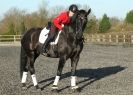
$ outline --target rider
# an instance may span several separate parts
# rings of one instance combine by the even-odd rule
[[[70,22],[70,16],[71,18],[74,14],[75,13],[76,13],[78,9],[77,5],[73,4],[71,6],[70,4],[69,11],[63,12],[59,15],[53,19],[53,23],[52,24],[48,37],[42,47],[42,53],[46,53],[47,45],[48,47],[49,43],[53,40],[55,35],[58,31],[62,30],[65,24],[69,24]]]

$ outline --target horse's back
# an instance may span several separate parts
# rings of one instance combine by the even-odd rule
[[[39,36],[41,32],[41,30],[44,28],[32,28],[28,30],[24,33],[24,34],[21,40],[21,45],[24,47],[28,48],[29,47],[31,49],[35,48],[35,47],[39,40]]]

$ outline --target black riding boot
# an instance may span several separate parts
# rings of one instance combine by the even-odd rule
[[[46,50],[49,44],[54,38],[56,31],[58,31],[58,30],[54,25],[53,23],[50,28],[51,28],[49,33],[48,37],[42,47],[42,53],[41,51],[42,54],[48,52]]]
[[[46,50],[48,46],[51,41],[51,37],[48,37],[42,47],[42,54],[48,52]]]

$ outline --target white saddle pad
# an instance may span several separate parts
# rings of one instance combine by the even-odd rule
[[[49,30],[46,29],[46,26],[41,32],[39,38],[39,42],[43,44],[44,44],[44,43],[46,40],[48,36]],[[59,32],[55,40],[56,41],[49,43],[52,45],[56,45],[58,42],[60,33],[62,32],[60,30]]]

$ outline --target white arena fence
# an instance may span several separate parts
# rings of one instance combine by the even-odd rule
[[[131,35],[126,34],[116,35],[110,35],[96,34],[92,34],[85,36],[85,41],[88,42],[93,42],[91,43],[95,42],[99,43],[98,42],[100,43],[102,42],[105,43],[103,42],[112,43],[133,43],[133,35],[129,34]],[[21,38],[21,35],[0,35],[0,42],[20,42]]]
[[[19,42],[21,39],[21,35],[0,35],[0,42]]]
[[[96,34],[91,34],[93,35],[87,35],[85,38],[86,42],[90,42],[94,43],[92,42],[101,43],[133,43],[133,34],[122,34],[118,35],[114,34],[110,35]]]

